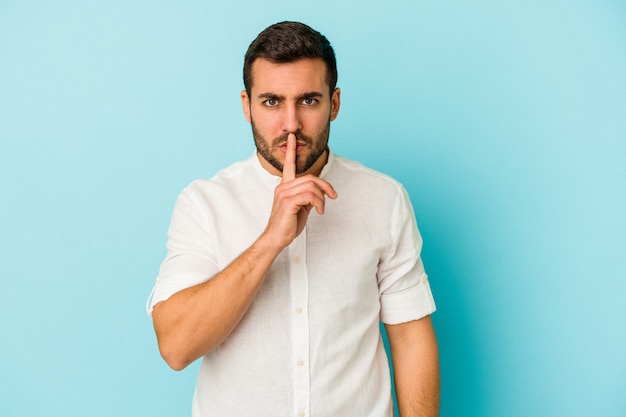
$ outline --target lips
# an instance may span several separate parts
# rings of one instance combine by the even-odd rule
[[[299,142],[297,142],[296,147],[296,153],[300,153],[306,146],[306,144]],[[287,148],[287,144],[286,142],[280,145],[279,146],[280,151],[281,149],[281,152],[286,153]]]

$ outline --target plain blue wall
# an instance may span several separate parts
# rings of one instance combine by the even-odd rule
[[[1,1],[0,9],[0,416],[188,416],[197,364],[179,374],[169,370],[158,355],[150,321],[142,309],[165,251],[165,236],[176,195],[188,183],[252,153],[252,141],[239,104],[242,57],[250,40],[267,25],[285,19],[305,21],[327,35],[337,50],[343,101],[341,114],[332,127],[331,148],[400,179],[410,193],[425,242],[424,257],[440,311],[433,315],[442,349],[442,417],[529,416],[626,416],[626,265],[626,3],[617,0],[473,2],[397,1],[240,2],[178,1]]]

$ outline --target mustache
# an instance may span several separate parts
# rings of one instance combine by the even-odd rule
[[[272,142],[272,146],[278,147],[286,143],[290,133],[294,133],[296,137],[296,141],[299,143],[304,143],[305,145],[309,145],[313,143],[312,139],[305,135],[300,132],[288,132],[276,138]]]

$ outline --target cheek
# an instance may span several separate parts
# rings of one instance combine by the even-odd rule
[[[303,119],[303,129],[307,130],[311,133],[316,132],[314,133],[319,133],[325,129],[331,115],[325,112],[319,112],[321,113],[310,114],[307,118]]]
[[[280,130],[280,124],[278,118],[274,116],[266,114],[265,112],[253,112],[251,113],[251,117],[258,131],[264,135],[273,136],[278,128]]]

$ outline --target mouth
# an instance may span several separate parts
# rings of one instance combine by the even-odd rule
[[[297,142],[296,145],[296,153],[300,153],[306,146],[306,144],[302,142]],[[279,148],[281,152],[286,153],[287,149],[287,143],[285,142],[281,144],[280,143]]]

